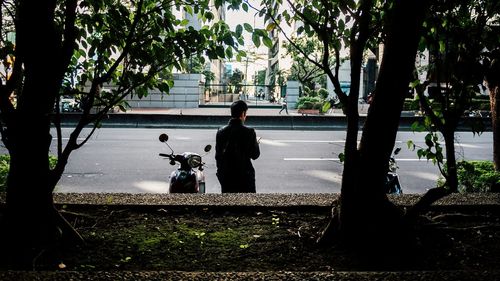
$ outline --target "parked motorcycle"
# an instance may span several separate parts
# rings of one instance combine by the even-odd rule
[[[396,162],[395,157],[401,150],[401,148],[396,148],[393,153],[389,160],[389,165],[388,174],[387,172],[385,187],[386,185],[386,192],[389,194],[401,194],[403,193],[397,172],[398,167]]]
[[[174,154],[174,152],[167,142],[169,137],[164,133],[159,136],[159,141],[165,143],[171,151],[171,154],[160,153],[159,156],[169,159],[172,166],[179,162],[179,168],[171,173],[170,177],[169,192],[172,193],[206,193],[205,184],[205,179],[203,171],[205,163],[202,160],[202,156],[196,153],[190,152],[185,152],[181,154]],[[212,146],[207,144],[203,150],[207,153],[211,150]]]

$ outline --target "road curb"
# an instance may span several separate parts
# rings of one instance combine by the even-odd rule
[[[116,128],[189,128],[193,129],[210,128],[217,128],[227,124],[229,117],[217,115],[183,115],[161,114],[134,114],[110,113],[101,121],[101,127]],[[345,130],[347,126],[347,118],[344,116],[330,116],[326,115],[312,116],[249,116],[245,124],[256,129],[271,130]],[[471,117],[462,119],[457,128],[457,131],[471,131],[471,123],[482,121],[485,131],[491,131],[491,118],[481,118]],[[412,131],[412,125],[416,122],[423,122],[423,117],[407,116],[400,117],[400,131]],[[80,117],[79,113],[71,113],[62,115],[61,121],[62,127],[72,127],[76,125]],[[360,116],[359,125],[361,129],[366,119],[366,116]]]

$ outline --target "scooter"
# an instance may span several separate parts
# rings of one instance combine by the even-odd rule
[[[172,166],[179,162],[179,168],[171,173],[170,178],[169,193],[206,193],[205,183],[205,179],[203,171],[205,163],[202,160],[202,156],[196,153],[190,152],[185,152],[181,154],[174,154],[174,152],[167,142],[169,137],[164,133],[159,136],[159,141],[165,143],[171,151],[171,154],[159,153],[159,156],[169,159]],[[211,150],[212,146],[207,144],[203,150],[207,153]]]
[[[398,167],[396,162],[395,157],[401,150],[401,148],[396,148],[393,153],[389,160],[389,167],[388,172],[386,178],[385,189],[386,187],[386,193],[391,194],[401,194],[403,193],[397,172]]]

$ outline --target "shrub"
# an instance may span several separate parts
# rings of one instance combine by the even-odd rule
[[[312,108],[315,109],[319,109],[321,111],[323,107],[323,103],[321,102],[316,102],[314,103]]]
[[[302,97],[298,98],[297,103],[296,105],[297,109],[313,109],[315,103],[321,102],[320,98],[319,97],[315,97],[305,96],[306,97]]]
[[[404,102],[403,109],[405,111],[415,111],[420,109],[419,100],[417,99],[410,99],[406,98]]]
[[[10,164],[10,156],[8,155],[0,155],[0,192],[6,191],[5,190],[6,186],[7,176],[9,170]]]
[[[457,163],[457,170],[459,183],[459,187],[460,191],[467,192],[490,192],[494,184],[500,183],[500,172],[496,172],[494,169],[494,164],[490,161],[461,161]]]
[[[459,188],[460,192],[468,193],[473,192],[492,192],[492,187],[496,184],[500,184],[500,172],[496,172],[494,169],[494,164],[490,161],[461,161],[457,163],[457,172]],[[439,181],[443,181],[442,177]]]
[[[318,95],[322,100],[326,100],[327,99],[329,94],[327,90],[323,88],[320,88],[318,91]]]
[[[474,110],[490,110],[490,103],[489,99],[475,98],[471,100],[471,103],[470,108]]]

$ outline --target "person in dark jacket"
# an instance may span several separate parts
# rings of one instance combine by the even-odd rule
[[[251,159],[256,160],[260,155],[259,143],[256,137],[255,130],[244,125],[248,108],[247,104],[243,100],[238,100],[231,105],[231,118],[226,126],[219,129],[216,135],[216,151],[215,155],[217,167],[217,177],[221,185],[222,193],[256,193],[255,180],[255,171],[252,164]]]

